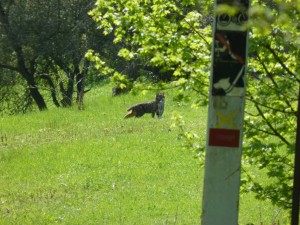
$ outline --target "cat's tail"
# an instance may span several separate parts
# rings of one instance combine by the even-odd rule
[[[128,111],[126,115],[125,114],[124,119],[130,118],[136,116],[136,112],[131,109],[128,109]]]

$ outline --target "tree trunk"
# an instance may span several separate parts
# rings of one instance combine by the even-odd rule
[[[45,103],[44,99],[40,93],[36,85],[33,74],[29,72],[28,71],[25,66],[24,59],[19,59],[19,55],[18,54],[18,59],[19,71],[23,78],[26,80],[29,87],[30,93],[32,97],[37,105],[40,111],[47,109],[46,103]]]
[[[49,74],[41,74],[41,77],[46,80],[49,86],[50,86],[52,99],[53,103],[58,107],[60,107],[60,105],[57,99],[56,93],[56,89],[52,79],[51,78]]]
[[[79,73],[77,76],[77,102],[79,110],[82,110],[83,109],[83,105],[84,89],[84,75],[83,73]]]
[[[85,60],[84,61],[84,66],[81,72],[78,73],[76,78],[77,84],[77,102],[79,110],[83,110],[83,102],[84,94],[86,93],[85,88],[85,79],[87,72],[89,64],[89,61]]]
[[[34,87],[35,88],[30,88],[30,90],[31,96],[32,96],[40,111],[48,109],[47,108],[46,104],[42,96],[38,90],[38,89]]]
[[[61,101],[63,107],[68,107],[72,105],[72,101],[74,89],[74,79],[75,75],[74,75],[75,73],[74,72],[70,72],[70,75],[68,76],[69,80],[68,78],[67,90],[62,93],[63,95],[63,99]]]
[[[16,44],[13,44],[13,46],[17,56],[18,66],[19,71],[20,73],[27,82],[31,95],[38,107],[40,111],[47,109],[46,103],[45,103],[44,99],[40,93],[37,87],[34,77],[34,72],[29,72],[25,65],[25,61],[23,55],[22,48]]]

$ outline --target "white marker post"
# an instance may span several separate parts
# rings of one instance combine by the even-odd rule
[[[223,3],[238,9],[236,15],[221,14],[215,16],[213,36],[214,40],[212,59],[211,82],[209,104],[209,109],[205,169],[203,197],[202,225],[238,225],[238,219],[239,193],[242,147],[242,140],[244,113],[245,97],[245,72],[246,66],[248,34],[243,25],[247,22],[248,18],[249,0],[215,0],[215,7],[223,6]]]

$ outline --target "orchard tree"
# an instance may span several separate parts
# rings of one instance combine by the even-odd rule
[[[299,1],[280,0],[253,0],[250,15],[249,30],[250,34],[249,47],[248,85],[244,158],[243,163],[245,173],[243,180],[243,190],[255,192],[259,199],[270,199],[273,203],[286,208],[290,207],[294,149],[295,141],[295,133],[297,114],[296,110],[300,77],[299,76],[299,52],[300,8]],[[171,72],[175,84],[185,89],[190,89],[199,93],[197,102],[207,102],[210,66],[211,32],[213,2],[188,0],[184,1],[154,0],[121,1],[117,0],[97,0],[95,7],[90,13],[105,35],[114,35],[114,44],[122,43],[123,47],[119,52],[119,56],[129,61],[138,59],[144,63]],[[92,61],[96,63],[96,67],[104,72],[114,74],[114,79],[125,79],[123,75],[109,67],[99,52],[91,51],[86,56]],[[178,116],[176,120],[181,129],[181,135],[186,138],[187,145],[191,147],[200,145],[194,144],[193,135],[185,130]],[[254,177],[261,170],[268,175],[270,181],[266,186],[259,177]],[[203,154],[203,148],[196,147],[199,155]]]
[[[5,46],[5,52],[1,55],[5,57],[2,59],[0,64],[1,68],[3,68],[14,71],[20,73],[24,80],[26,80],[29,89],[32,97],[41,111],[46,108],[46,104],[39,90],[38,90],[36,81],[34,77],[34,62],[36,58],[32,53],[31,49],[25,48],[24,44],[26,38],[25,31],[23,26],[26,25],[26,19],[14,12],[14,1],[5,1],[0,3],[0,14],[1,34],[2,46]],[[15,25],[11,20],[18,21]],[[7,51],[11,52],[13,54],[7,54]],[[7,60],[6,56],[10,56],[7,58],[10,60]],[[26,55],[29,54],[26,59]]]
[[[82,106],[84,90],[84,80],[88,70],[89,62],[83,57],[88,48],[93,48],[93,43],[89,40],[96,34],[95,24],[86,13],[93,7],[93,2],[86,0],[69,0],[65,1],[57,0],[51,0],[41,3],[40,1],[34,0],[5,0],[0,2],[0,44],[1,48],[0,61],[1,76],[8,76],[9,73],[17,73],[22,79],[26,81],[26,90],[29,90],[30,96],[34,101],[40,110],[47,109],[47,101],[44,89],[50,91],[53,103],[57,106],[71,106],[75,87],[77,91],[77,99]]]

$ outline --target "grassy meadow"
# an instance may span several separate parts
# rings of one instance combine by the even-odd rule
[[[85,97],[85,110],[79,112],[77,108],[61,109],[54,108],[44,112],[34,112],[23,115],[0,117],[0,224],[140,224],[200,224],[203,175],[203,168],[199,160],[195,159],[193,152],[183,148],[178,136],[178,128],[171,127],[173,113],[178,113],[184,117],[187,129],[196,131],[205,145],[207,107],[192,108],[188,105],[173,100],[174,90],[165,91],[166,99],[165,112],[162,119],[152,119],[148,113],[141,118],[122,119],[130,105],[154,98],[154,92],[149,92],[135,96],[128,94],[115,97],[111,97],[111,87],[107,85],[88,92]],[[250,223],[263,225],[285,224],[285,213],[265,202],[259,202],[250,194],[240,196],[240,225]]]

